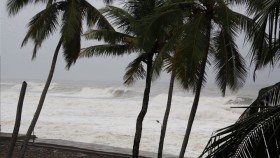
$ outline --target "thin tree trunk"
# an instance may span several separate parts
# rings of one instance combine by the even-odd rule
[[[176,76],[172,73],[170,81],[168,96],[167,104],[166,109],[164,116],[163,123],[162,125],[160,138],[158,152],[158,158],[162,158],[164,141],[165,136],[166,132],[167,125],[170,111],[171,107],[171,106],[173,91],[175,77]]]
[[[207,62],[208,55],[210,44],[211,25],[211,19],[209,19],[209,26],[207,36],[207,41],[208,41],[205,53],[205,55],[202,60],[200,71],[199,71],[200,73],[197,86],[195,92],[195,96],[191,110],[189,117],[188,123],[185,135],[181,149],[180,153],[179,158],[183,158],[185,153],[185,151],[187,147],[188,142],[192,127],[196,113],[200,97],[200,94],[203,81],[204,77],[205,70]]]
[[[21,120],[22,109],[25,95],[27,84],[25,81],[22,84],[22,85],[19,98],[17,109],[16,118],[13,132],[11,140],[9,146],[8,155],[7,153],[7,158],[11,158],[13,157],[13,153],[15,145],[16,145],[16,141],[17,139],[20,126]]]
[[[149,96],[151,87],[152,75],[152,69],[153,57],[153,53],[149,58],[147,62],[147,69],[146,80],[146,84],[144,92],[143,100],[142,104],[142,108],[137,118],[136,125],[136,130],[134,139],[133,150],[133,158],[138,158],[139,154],[139,150],[141,137],[142,131],[142,125],[143,121],[148,109],[149,100]]]
[[[24,158],[24,155],[28,145],[28,143],[30,139],[32,132],[34,129],[40,114],[41,110],[43,106],[44,101],[46,97],[46,95],[48,91],[48,89],[52,80],[52,79],[54,72],[57,59],[60,48],[62,44],[62,40],[61,38],[57,46],[53,57],[51,66],[49,74],[47,80],[45,84],[45,86],[42,92],[40,100],[33,118],[31,123],[29,127],[23,143],[21,147],[20,153],[19,156],[20,158]]]

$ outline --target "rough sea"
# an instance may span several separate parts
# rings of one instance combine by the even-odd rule
[[[126,148],[132,148],[135,129],[136,119],[141,108],[144,88],[144,83],[138,83],[132,86],[125,86],[120,83],[108,82],[80,82],[54,81],[51,85],[41,114],[35,129],[35,135],[40,138],[57,139],[61,139]],[[244,109],[230,108],[234,106],[244,106],[249,105],[256,96],[261,86],[246,86],[236,93],[227,93],[225,97],[222,97],[220,92],[215,85],[208,85],[203,89],[188,146],[186,154],[191,157],[198,157],[206,145],[212,133],[216,130],[234,123],[238,118]],[[192,92],[184,91],[177,83],[174,92],[171,110],[167,130],[164,147],[164,154],[178,155],[179,154],[194,96]],[[152,84],[149,108],[143,124],[143,129],[140,150],[153,152],[157,152],[160,135],[161,124],[165,110],[169,83],[155,83]],[[15,119],[17,103],[21,86],[21,81],[1,81],[1,132],[12,132]],[[45,82],[27,81],[28,85],[23,107],[22,120],[20,133],[26,133],[28,127],[34,114],[37,105]]]

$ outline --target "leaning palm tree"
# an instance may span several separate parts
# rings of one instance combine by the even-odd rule
[[[184,28],[182,32],[183,36],[182,42],[185,44],[181,46],[181,51],[175,57],[172,68],[185,87],[194,89],[195,96],[189,119],[188,125],[180,153],[180,157],[184,157],[185,152],[198,104],[201,90],[203,84],[206,80],[205,75],[205,70],[206,66],[209,61],[209,56],[212,56],[214,65],[217,74],[216,81],[224,96],[227,87],[232,90],[236,90],[244,84],[246,76],[245,64],[244,60],[238,51],[234,40],[240,27],[239,27],[241,20],[247,22],[249,19],[229,9],[226,3],[222,1],[206,0],[208,1],[176,1],[187,13],[184,19],[185,21]],[[178,64],[183,64],[185,64],[186,70],[178,69]],[[194,75],[192,79],[190,79],[190,75]]]
[[[174,56],[175,59],[171,66],[177,77],[183,85],[194,90],[195,96],[188,122],[188,123],[179,158],[184,157],[185,152],[198,105],[200,96],[201,89],[206,80],[205,71],[208,62],[213,62],[216,73],[216,82],[224,96],[227,88],[227,87],[234,91],[242,87],[245,81],[246,75],[245,61],[238,51],[235,42],[235,38],[238,32],[243,28],[247,28],[250,23],[250,19],[238,13],[231,10],[228,6],[227,1],[221,0],[189,1],[185,0],[179,0],[175,1],[170,1],[170,5],[178,5],[180,9],[185,12],[183,28],[181,34],[183,43],[180,47],[181,52]],[[168,13],[174,13],[174,7],[169,7],[172,9],[166,9],[159,19],[167,19],[170,14]],[[186,69],[178,69],[183,63],[185,68]],[[152,29],[154,24],[150,24]],[[211,56],[213,60],[209,60]],[[192,79],[189,78],[193,74]]]
[[[280,147],[279,149],[280,140],[280,81],[274,85],[261,89],[257,98],[243,113],[235,124],[229,126],[219,130],[212,136],[203,152],[201,156],[208,157],[252,157],[256,158],[275,157],[275,158],[280,156]]]
[[[24,46],[30,38],[34,43],[34,47],[32,59],[36,58],[37,51],[40,47],[42,43],[46,39],[56,31],[60,24],[61,29],[60,33],[61,33],[59,41],[56,47],[52,61],[51,68],[45,85],[43,90],[35,113],[31,123],[29,127],[24,141],[20,153],[20,158],[24,157],[25,152],[27,148],[28,142],[35,127],[37,121],[39,117],[50,84],[54,73],[57,57],[61,47],[63,47],[63,51],[65,59],[67,62],[67,66],[68,70],[72,64],[75,63],[78,57],[80,49],[80,45],[81,36],[83,28],[82,24],[82,20],[86,18],[87,26],[91,27],[96,24],[103,27],[111,28],[111,26],[98,10],[85,0],[62,0],[58,1],[48,0],[8,0],[7,7],[10,15],[15,15],[24,7],[29,4],[36,3],[41,3],[46,4],[46,8],[41,11],[34,16],[30,22],[28,31],[23,41],[22,46]],[[59,23],[58,19],[61,19],[61,24]],[[105,1],[109,3],[109,0]]]
[[[143,35],[143,26],[142,21],[147,15],[151,14],[153,10],[163,4],[164,0],[147,0],[143,1],[135,0],[126,0],[124,9],[112,6],[107,6],[103,11],[106,17],[112,20],[112,24],[117,27],[118,31],[111,29],[107,29],[91,30],[86,34],[86,38],[89,39],[102,40],[107,43],[101,45],[97,45],[93,46],[83,49],[80,55],[82,57],[102,56],[107,55],[114,55],[112,56],[134,53],[138,54],[137,58],[135,59],[128,65],[126,73],[124,77],[125,84],[130,84],[134,83],[138,79],[146,79],[145,87],[142,105],[142,108],[137,118],[133,149],[133,157],[138,157],[141,137],[142,131],[142,125],[143,121],[148,109],[150,89],[152,80],[158,75],[162,66],[156,66],[154,62],[156,55],[159,51],[162,44],[163,39],[157,38],[149,43],[148,45],[143,44],[147,37]],[[143,65],[146,64],[146,71]]]
[[[147,32],[157,35],[159,33],[154,28],[158,27],[158,24],[169,25],[173,22],[183,21],[184,22],[182,26],[180,26],[181,34],[173,34],[181,42],[170,40],[167,43],[173,43],[174,41],[179,44],[176,49],[180,50],[174,55],[174,59],[170,67],[172,72],[186,89],[193,89],[195,96],[185,136],[180,153],[180,157],[184,157],[185,151],[198,105],[201,89],[206,80],[205,71],[208,63],[213,62],[217,74],[216,81],[224,96],[227,87],[234,91],[243,86],[246,76],[245,61],[238,51],[234,39],[242,28],[247,28],[251,21],[246,17],[229,9],[227,2],[221,0],[199,1],[193,1],[178,0],[174,1],[168,1],[160,13],[156,15],[154,20],[149,23]],[[184,16],[173,16],[179,14]],[[212,57],[212,61],[209,60],[210,56]]]
[[[155,12],[147,17],[144,21],[146,25],[144,33],[145,37],[150,37],[144,41],[145,45],[149,45],[152,41],[161,36],[165,36],[166,42],[164,42],[159,53],[157,55],[155,59],[155,65],[160,66],[160,69],[155,69],[161,71],[163,66],[167,72],[171,74],[169,85],[168,95],[165,113],[164,112],[164,117],[162,122],[161,131],[158,150],[158,158],[161,158],[163,154],[163,149],[165,136],[170,112],[174,85],[176,78],[178,78],[181,80],[185,80],[183,86],[185,89],[189,89],[193,86],[196,79],[194,72],[195,68],[191,69],[189,66],[192,66],[192,64],[188,65],[188,68],[186,70],[186,65],[179,61],[182,56],[179,57],[178,54],[182,54],[183,49],[181,47],[185,44],[181,40],[184,35],[182,34],[183,30],[183,27],[184,15],[187,11],[181,10],[182,4],[178,4],[173,2],[168,1],[159,8],[157,8]],[[191,60],[187,63],[195,63],[199,60]],[[173,63],[176,59],[177,63],[175,67]],[[158,28],[164,28],[164,31],[160,29]],[[188,59],[194,59],[193,57]],[[189,6],[187,2],[187,6]]]

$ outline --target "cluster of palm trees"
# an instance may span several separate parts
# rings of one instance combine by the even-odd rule
[[[142,124],[148,108],[151,83],[163,70],[171,74],[170,84],[167,104],[162,127],[158,153],[158,157],[162,157],[164,140],[172,98],[173,87],[175,79],[185,88],[194,92],[194,99],[179,158],[183,158],[185,153],[199,101],[201,89],[206,82],[206,68],[213,65],[216,72],[216,83],[224,96],[227,88],[235,92],[244,85],[247,74],[245,62],[238,50],[235,40],[241,33],[246,34],[246,38],[251,44],[251,60],[255,65],[255,71],[268,65],[275,66],[280,59],[279,46],[279,33],[278,22],[280,2],[276,0],[123,0],[124,7],[111,6],[112,0],[103,1],[107,4],[105,8],[98,10],[85,0],[8,0],[7,7],[10,15],[16,15],[25,5],[40,3],[46,4],[45,8],[33,17],[29,24],[27,33],[22,45],[26,44],[31,39],[34,43],[33,58],[34,58],[43,41],[60,28],[60,38],[56,47],[50,72],[35,114],[29,128],[19,157],[23,157],[32,132],[38,119],[54,72],[57,56],[62,47],[68,69],[79,57],[106,56],[121,56],[127,54],[136,54],[136,58],[128,65],[124,76],[125,84],[131,84],[140,79],[146,79],[142,108],[137,118],[132,157],[138,157],[142,130]],[[104,41],[104,44],[96,45],[81,49],[81,37],[90,40]],[[246,5],[248,15],[241,14],[231,9],[233,5]],[[211,146],[206,149],[204,153],[217,148]],[[87,26],[88,30],[83,34],[83,23]]]

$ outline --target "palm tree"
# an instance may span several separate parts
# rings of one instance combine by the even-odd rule
[[[208,61],[208,53],[214,57],[215,69],[217,69],[217,75],[216,80],[224,96],[227,85],[231,90],[236,90],[243,85],[246,75],[246,70],[244,67],[244,59],[239,55],[234,42],[234,38],[238,29],[237,25],[239,25],[239,18],[245,21],[249,20],[239,14],[232,11],[221,1],[217,2],[213,1],[207,1],[203,2],[195,1],[198,3],[186,2],[187,12],[190,11],[186,20],[184,32],[184,41],[186,45],[181,48],[183,50],[177,56],[172,68],[176,73],[178,77],[186,88],[193,88],[195,93],[195,97],[190,116],[189,121],[184,140],[180,153],[180,157],[184,156],[185,151],[199,100],[200,91],[203,83],[206,80],[204,76],[206,65]],[[178,64],[184,63],[186,68],[187,69],[178,69]],[[219,28],[213,28],[214,23]],[[189,78],[193,75],[193,80]],[[182,0],[180,5],[184,4]]]
[[[55,31],[61,24],[61,29],[60,33],[61,33],[60,39],[56,47],[52,61],[51,67],[46,83],[42,92],[40,100],[33,118],[28,130],[20,152],[20,157],[23,158],[30,138],[40,114],[50,84],[53,76],[57,59],[58,54],[61,47],[63,47],[64,55],[65,59],[67,62],[67,68],[69,69],[72,64],[75,63],[78,57],[80,49],[80,43],[82,31],[83,29],[82,24],[82,20],[86,19],[88,28],[94,25],[111,28],[111,26],[98,10],[85,0],[62,0],[58,1],[48,0],[49,1],[43,0],[20,0],[8,0],[7,7],[10,15],[15,15],[24,7],[29,4],[36,3],[41,3],[46,4],[46,8],[41,11],[34,16],[30,22],[28,31],[23,41],[22,46],[24,46],[30,38],[34,42],[33,59],[36,57],[37,51],[40,47],[43,41],[55,32]],[[59,20],[61,15],[61,23],[60,25],[58,20]],[[111,0],[106,0],[107,3]]]
[[[180,41],[181,31],[180,27],[183,23],[182,24],[183,19],[183,15],[182,11],[179,6],[180,5],[175,5],[167,1],[166,3],[159,8],[156,8],[155,12],[147,17],[142,22],[146,24],[144,36],[149,38],[144,41],[144,45],[148,45],[157,38],[162,37],[166,40],[165,41],[159,52],[156,56],[154,63],[155,67],[154,70],[159,74],[161,70],[165,67],[166,71],[171,74],[169,86],[167,103],[165,112],[161,127],[161,131],[158,150],[158,158],[161,158],[163,153],[163,148],[164,142],[167,126],[171,106],[173,91],[174,83],[176,79],[176,75],[175,70],[172,69],[172,61],[176,59],[174,57],[180,50]],[[178,64],[176,68],[176,72],[179,69],[185,71],[184,66]],[[189,84],[182,85],[187,89]],[[166,9],[168,9],[167,13],[168,17],[165,17],[166,13],[165,14]],[[164,28],[162,30],[158,28]],[[191,79],[191,77],[188,78]]]
[[[191,88],[194,90],[195,96],[188,123],[179,158],[184,157],[185,152],[194,119],[199,101],[201,88],[206,80],[205,73],[205,68],[207,67],[207,63],[213,62],[216,73],[216,82],[222,93],[224,96],[227,87],[234,91],[243,86],[246,76],[245,62],[243,58],[239,53],[234,39],[239,31],[248,27],[252,23],[250,19],[242,15],[231,10],[228,6],[227,2],[222,0],[189,1],[185,0],[179,0],[175,1],[172,1],[168,4],[170,9],[163,9],[162,16],[157,17],[158,20],[153,20],[156,22],[150,24],[150,29],[157,25],[157,23],[171,15],[173,17],[179,8],[185,13],[183,17],[184,23],[181,30],[180,45],[180,53],[175,54],[173,62],[171,66],[172,71],[176,74],[176,78],[187,88]],[[212,62],[208,59],[212,57]],[[177,6],[177,9],[171,6]],[[178,11],[179,15],[183,13]],[[170,19],[178,20],[179,19],[171,18]]]
[[[146,35],[153,34],[156,38],[160,32],[156,29],[160,24],[166,27],[167,26],[183,21],[183,25],[179,27],[165,45],[173,46],[176,45],[177,52],[174,55],[171,65],[169,65],[169,71],[175,74],[176,78],[180,81],[184,88],[189,89],[193,89],[195,96],[185,136],[179,157],[184,157],[185,150],[187,146],[188,140],[198,104],[201,89],[206,80],[205,75],[206,64],[210,62],[208,59],[210,55],[213,59],[214,66],[217,74],[216,81],[224,96],[227,86],[232,90],[236,90],[244,84],[246,76],[245,62],[241,55],[240,55],[234,42],[234,38],[239,30],[248,28],[251,21],[250,19],[229,9],[226,2],[218,0],[204,1],[190,1],[178,0],[176,1],[169,1],[159,9],[159,13],[153,16],[146,28],[148,30]]]
[[[258,158],[269,157],[280,157],[280,151],[279,147],[280,139],[279,135],[280,129],[280,84],[279,82],[274,85],[261,89],[257,98],[243,113],[235,124],[232,125],[219,130],[211,138],[208,144],[204,150],[201,156],[214,157],[254,157]],[[247,38],[252,41],[251,52],[252,62],[255,63],[254,80],[255,78],[255,71],[261,69],[269,64],[273,68],[280,59],[279,46],[279,33],[278,35],[279,13],[280,5],[279,1],[269,0],[262,1],[258,0],[254,1],[248,0],[246,2],[248,6],[248,14],[254,16],[253,20],[258,24],[248,29],[249,33]]]
[[[245,61],[239,53],[237,49],[236,45],[234,41],[234,37],[236,37],[239,28],[240,22],[239,18],[240,14],[233,11],[228,7],[225,1],[208,0],[195,4],[200,7],[198,13],[194,14],[195,19],[190,19],[189,23],[192,24],[194,21],[194,25],[198,28],[190,28],[191,31],[185,36],[190,37],[196,35],[192,33],[199,33],[202,37],[203,41],[197,41],[201,45],[205,45],[201,53],[202,57],[199,73],[198,80],[195,91],[195,96],[191,111],[189,118],[185,136],[183,142],[179,158],[183,158],[187,145],[192,126],[199,101],[200,93],[202,85],[204,78],[205,70],[209,54],[212,54],[214,58],[215,68],[217,73],[216,82],[221,91],[224,97],[227,87],[232,90],[236,90],[241,87],[242,87],[245,81],[246,75]],[[215,24],[217,26],[214,28]]]
[[[143,36],[143,26],[144,26],[142,22],[145,17],[149,15],[157,8],[163,4],[164,0],[148,0],[144,1],[136,0],[127,0],[124,9],[119,8],[112,6],[107,6],[103,11],[106,16],[112,20],[112,24],[116,26],[119,31],[112,29],[106,29],[92,30],[86,33],[86,38],[89,39],[102,40],[106,42],[106,44],[93,46],[83,49],[80,55],[82,57],[86,57],[110,55],[119,55],[121,56],[125,54],[136,53],[138,54],[137,58],[132,61],[128,66],[126,70],[126,74],[124,76],[125,84],[130,84],[134,83],[138,79],[143,79],[146,77],[145,87],[142,105],[142,108],[137,118],[133,149],[133,157],[138,157],[141,137],[142,131],[142,125],[143,121],[148,109],[149,97],[151,86],[152,79],[159,75],[162,66],[162,62],[158,62],[161,64],[155,64],[154,61],[158,59],[157,55],[159,51],[164,40],[157,37],[156,39],[152,41],[148,44],[144,44],[146,40],[147,36]],[[143,64],[146,64],[146,71],[143,65]]]
[[[280,81],[274,85],[261,89],[257,98],[243,113],[235,124],[229,126],[219,130],[212,136],[203,152],[201,156],[212,157],[252,157],[256,158],[273,157],[280,157],[280,147],[279,149],[280,140]]]
[[[254,80],[255,78],[255,74],[256,70],[259,70],[263,68],[268,65],[274,67],[280,59],[280,45],[279,38],[280,40],[279,27],[280,3],[276,0],[247,0],[248,10],[248,14],[254,17],[253,19],[258,25],[250,29],[250,33],[248,39],[252,41],[251,51],[251,55],[252,61],[255,65]]]

